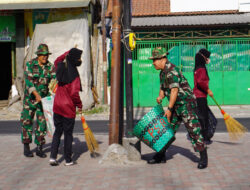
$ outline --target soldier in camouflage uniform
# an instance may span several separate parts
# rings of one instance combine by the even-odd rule
[[[46,44],[40,44],[37,49],[36,53],[37,57],[26,63],[24,71],[25,81],[24,96],[23,105],[23,109],[21,113],[21,122],[22,130],[21,134],[22,142],[24,145],[24,155],[27,157],[33,157],[33,153],[30,150],[29,144],[32,142],[32,132],[33,120],[35,113],[37,118],[37,126],[35,130],[35,143],[37,144],[36,155],[45,159],[46,155],[43,151],[42,147],[45,143],[46,127],[46,123],[41,102],[41,98],[45,97],[49,95],[49,91],[48,86],[51,80],[51,79],[55,78],[55,70],[54,66],[48,61],[48,57],[50,53]]]
[[[199,170],[207,167],[208,160],[206,147],[204,143],[203,137],[201,134],[201,127],[198,119],[197,112],[197,105],[196,100],[188,83],[186,79],[183,75],[179,68],[174,65],[168,61],[167,56],[168,54],[164,48],[158,47],[153,50],[151,59],[153,60],[153,64],[156,70],[161,70],[160,75],[160,92],[156,102],[161,103],[163,98],[167,97],[169,101],[168,109],[166,110],[165,115],[173,127],[174,131],[177,131],[181,122],[183,121],[191,139],[191,142],[196,152],[200,152],[201,157],[198,166]],[[148,161],[149,164],[160,163],[166,163],[165,154],[166,149],[155,155],[152,159]]]

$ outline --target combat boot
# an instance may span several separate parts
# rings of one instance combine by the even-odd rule
[[[148,160],[148,164],[155,164],[162,163],[166,163],[166,161],[165,152],[161,152],[163,153],[156,153],[152,159]]]
[[[200,152],[200,160],[198,164],[198,168],[201,169],[202,169],[206,168],[208,164],[208,160],[207,151],[205,148],[204,150]]]
[[[30,148],[29,143],[24,143],[24,156],[29,157],[33,157],[33,154],[30,150]]]
[[[37,145],[36,155],[42,158],[46,158],[48,156],[44,153],[42,145]]]

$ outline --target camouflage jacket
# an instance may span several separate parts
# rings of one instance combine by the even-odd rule
[[[182,105],[187,103],[188,102],[193,102],[195,101],[195,97],[186,79],[178,67],[167,61],[166,64],[165,68],[160,72],[160,86],[161,90],[163,90],[166,97],[170,100],[170,93],[172,88],[177,88],[179,89],[177,98],[175,104],[176,105]]]
[[[24,71],[25,82],[24,99],[28,99],[35,100],[35,96],[31,93],[35,90],[37,91],[42,98],[47,96],[50,95],[48,86],[51,80],[52,79],[56,77],[55,68],[53,64],[49,62],[46,65],[42,66],[39,65],[37,58],[34,59],[26,63]]]

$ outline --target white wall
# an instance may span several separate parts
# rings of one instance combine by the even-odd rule
[[[250,12],[250,0],[239,0],[239,11],[242,12]]]
[[[206,11],[210,11],[229,10],[238,10],[239,8],[239,1],[245,1],[249,2],[250,0],[171,0],[170,3],[170,8],[171,12],[187,12]]]

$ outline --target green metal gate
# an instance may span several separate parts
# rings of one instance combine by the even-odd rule
[[[136,49],[133,53],[133,89],[134,107],[145,107],[154,106],[159,92],[159,71],[155,70],[152,64],[152,61],[147,58],[151,56],[152,49],[158,46],[165,47],[169,53],[168,58],[170,62],[180,67],[192,88],[194,84],[193,79],[193,70],[195,62],[194,60],[196,52],[198,52],[200,48],[205,48],[212,52],[210,57],[211,61],[207,68],[209,73],[210,81],[210,88],[213,92],[215,97],[220,104],[228,105],[241,104],[250,104],[250,39],[242,38],[234,39],[229,39],[186,40],[168,40],[146,41],[138,41]],[[209,105],[215,105],[210,98],[208,98]]]

